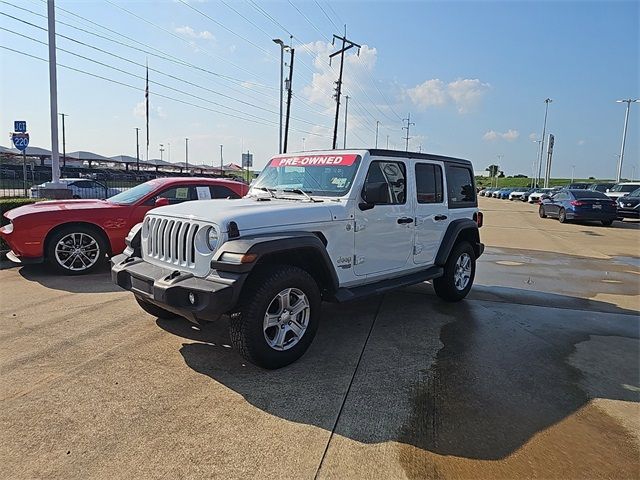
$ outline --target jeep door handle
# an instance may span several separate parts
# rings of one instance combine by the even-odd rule
[[[435,217],[434,215],[434,220],[437,221],[442,221],[447,219],[447,216],[445,215],[436,215]]]
[[[414,222],[414,219],[410,217],[402,217],[397,219],[397,223],[400,224],[409,224]]]

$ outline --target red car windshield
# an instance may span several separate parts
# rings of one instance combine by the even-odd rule
[[[130,205],[136,202],[154,190],[157,186],[157,182],[151,181],[136,186],[126,190],[107,199],[108,202],[120,205]]]

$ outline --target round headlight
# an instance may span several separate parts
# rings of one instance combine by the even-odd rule
[[[207,232],[207,245],[211,251],[215,251],[216,250],[218,245],[219,235],[217,229],[214,227],[210,227]]]

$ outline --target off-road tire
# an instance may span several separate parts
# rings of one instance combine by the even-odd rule
[[[136,295],[134,296],[138,304],[144,311],[152,316],[162,319],[168,319],[177,317],[177,315],[169,311],[148,302]]]
[[[542,218],[547,218],[547,215],[545,211],[544,206],[541,205],[539,208],[539,217]]]
[[[613,224],[613,220],[602,220],[601,222],[603,226],[607,226],[607,227],[612,225]]]
[[[565,223],[567,222],[566,213],[565,209],[563,208],[562,207],[559,211],[558,216],[558,221],[561,223]]]
[[[104,264],[108,250],[108,241],[104,233],[97,228],[85,225],[74,225],[72,224],[59,229],[48,238],[45,248],[45,259],[49,266],[57,273],[71,276],[87,274]],[[56,247],[63,238],[74,233],[83,234],[92,238],[96,243],[99,249],[96,262],[84,269],[80,270],[71,270],[60,264],[56,256]]]
[[[465,241],[461,241],[454,246],[445,264],[443,276],[437,278],[433,280],[433,285],[435,292],[441,299],[451,302],[456,302],[462,300],[469,293],[474,281],[476,269],[476,254],[471,244]],[[465,254],[468,254],[471,260],[471,272],[469,280],[466,286],[461,291],[456,287],[454,276],[456,272],[456,264],[459,258]]]
[[[310,345],[317,331],[320,313],[321,297],[320,291],[316,282],[306,271],[294,266],[284,265],[269,265],[262,268],[251,275],[244,287],[240,298],[238,311],[231,315],[229,330],[232,343],[242,356],[250,362],[266,369],[275,369],[283,367],[295,361],[303,355]],[[307,298],[310,308],[310,316],[307,327],[297,344],[287,350],[277,351],[266,342],[263,326],[264,316],[277,294],[288,288],[294,288],[302,291]]]

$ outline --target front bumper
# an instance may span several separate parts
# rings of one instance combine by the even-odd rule
[[[159,267],[143,261],[141,258],[122,254],[112,258],[112,281],[123,288],[130,291],[145,301],[195,322],[215,320],[222,314],[229,312],[236,304],[247,274],[226,272],[214,272],[206,278],[198,278],[189,273],[182,272],[168,268]]]
[[[43,257],[22,257],[17,254],[13,251],[6,252],[6,258],[12,262],[25,265],[36,264],[43,263],[44,259]]]
[[[629,209],[618,207],[617,211],[617,215],[618,217],[627,218],[640,218],[640,210],[636,209]]]

